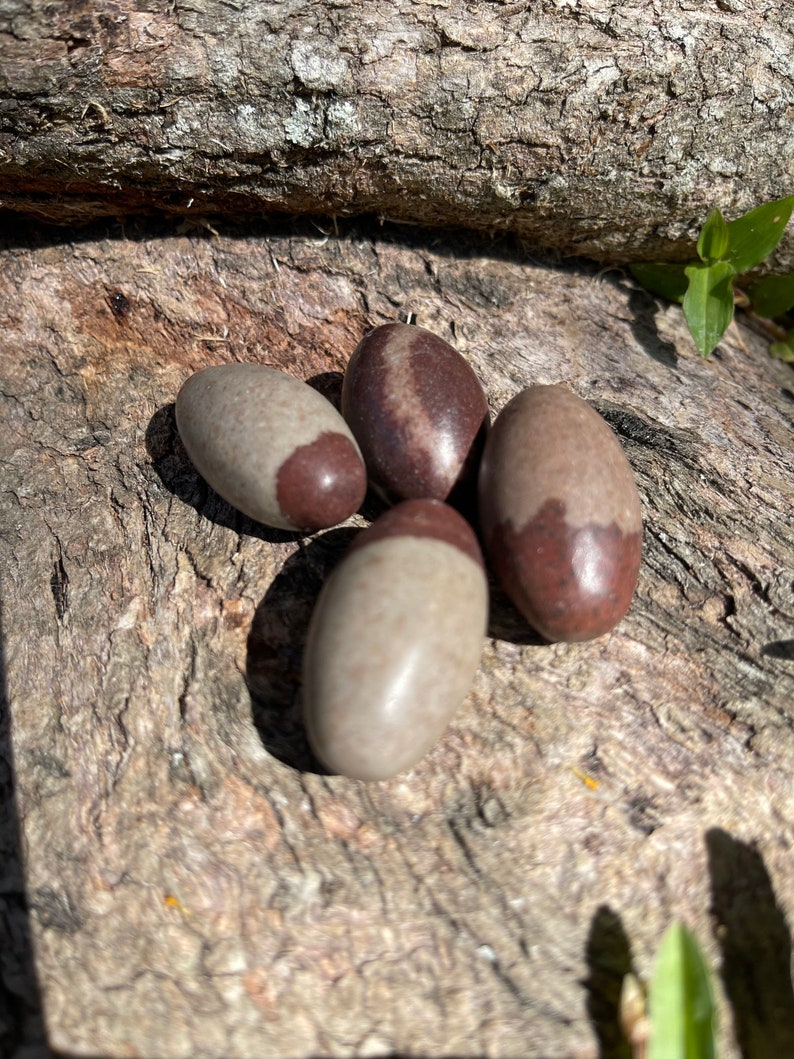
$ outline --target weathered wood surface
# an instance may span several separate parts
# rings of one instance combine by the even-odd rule
[[[464,225],[490,231],[514,230],[538,247],[610,261],[691,254],[693,236],[714,204],[731,216],[792,192],[794,157],[794,8],[788,0],[719,0],[706,6],[686,0],[559,0],[492,2],[381,0],[377,2],[274,0],[95,0],[56,5],[47,0],[6,0],[0,6],[0,200],[16,211],[67,222],[155,209],[190,215],[278,212],[328,215],[366,212],[425,225]],[[794,233],[788,233],[777,266],[794,270]]]
[[[1,562],[8,707],[0,734],[11,747],[16,802],[4,806],[21,821],[30,933],[50,1044],[68,1055],[142,1059],[369,1056],[594,1058],[627,1055],[617,1036],[615,1003],[623,969],[647,974],[665,926],[679,916],[695,930],[718,977],[723,1057],[794,1054],[790,962],[794,908],[792,424],[794,377],[750,330],[735,324],[711,360],[698,358],[677,307],[660,307],[621,274],[530,263],[509,244],[427,239],[362,228],[327,237],[315,229],[211,235],[129,227],[124,232],[9,236],[0,265]],[[591,644],[540,646],[497,597],[476,685],[439,747],[410,775],[368,786],[315,772],[300,727],[300,656],[312,600],[355,525],[299,541],[238,517],[197,479],[175,434],[171,402],[194,369],[219,361],[256,359],[332,386],[365,329],[410,311],[457,346],[482,376],[495,410],[526,383],[564,380],[609,416],[636,471],[646,516],[645,555],[636,602],[616,632]],[[35,1001],[25,977],[21,884],[6,874],[2,908],[15,941],[0,948],[0,966],[10,997]],[[0,838],[12,841],[15,821],[10,814]]]

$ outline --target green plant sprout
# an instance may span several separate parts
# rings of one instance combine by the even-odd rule
[[[620,1007],[623,1031],[631,1046],[634,1059],[715,1059],[714,1029],[715,1023],[715,1009],[709,971],[695,938],[685,926],[675,921],[667,930],[658,949],[647,997],[641,983],[631,973],[624,978]]]
[[[748,309],[754,316],[765,321],[767,330],[774,340],[770,346],[770,355],[794,363],[794,328],[781,322],[794,307],[794,274],[766,276],[753,283],[745,293],[740,278],[758,265],[777,247],[794,208],[794,195],[759,206],[733,221],[726,222],[718,209],[712,210],[701,230],[697,244],[698,259],[687,263],[646,262],[630,265],[630,271],[639,283],[651,292],[681,304],[691,333],[701,355],[705,358],[714,350],[731,322],[736,304]]]

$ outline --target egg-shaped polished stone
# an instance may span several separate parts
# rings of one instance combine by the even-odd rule
[[[602,416],[563,385],[529,387],[512,399],[496,418],[485,447],[479,477],[479,511],[485,549],[492,566],[508,596],[536,630],[549,641],[584,641],[611,630],[628,610],[636,585],[640,564],[642,536],[641,506],[633,474],[619,441]]]
[[[269,526],[292,531],[310,531],[337,525],[358,509],[366,494],[366,472],[358,446],[343,418],[326,398],[300,380],[263,365],[236,363],[205,368],[192,376],[183,384],[176,401],[176,423],[186,450],[193,464],[213,489],[242,513]]]
[[[357,345],[344,374],[341,410],[361,448],[372,485],[388,499],[431,498],[465,503],[468,493],[475,495],[477,469],[489,422],[489,409],[483,389],[471,366],[451,345],[431,332],[413,325],[393,323],[377,327]]]
[[[412,767],[434,745],[470,689],[480,659],[487,622],[488,588],[477,538],[468,523],[452,508],[434,499],[399,502],[359,535],[323,588],[311,620],[303,664],[303,700],[307,736],[316,756],[330,771],[360,780],[384,780]]]

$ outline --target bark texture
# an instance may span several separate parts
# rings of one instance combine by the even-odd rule
[[[314,3],[218,0],[76,0],[64,5],[41,0],[5,0],[0,6],[0,199],[9,208],[64,223],[154,209],[185,214],[370,214],[415,223],[516,231],[541,248],[611,261],[691,255],[694,236],[711,206],[719,205],[729,217],[791,192],[794,166],[794,7],[785,0],[606,0],[544,0],[534,3],[389,0]],[[779,268],[794,269],[794,235],[788,234],[776,261]]]
[[[626,969],[648,974],[663,930],[677,916],[693,927],[716,974],[722,1057],[794,1054],[791,977],[794,720],[791,488],[794,378],[753,333],[736,324],[710,360],[698,358],[677,307],[661,308],[623,276],[530,265],[503,244],[414,239],[358,227],[326,239],[314,230],[211,236],[129,228],[121,239],[89,231],[52,242],[38,235],[8,241],[0,259],[0,555],[8,705],[0,733],[10,745],[24,865],[31,936],[50,1045],[70,1056],[217,1059],[395,1056],[571,1059],[628,1055],[617,1030],[617,995]],[[608,416],[636,472],[645,512],[645,552],[637,598],[616,632],[586,645],[540,645],[495,591],[490,632],[475,686],[441,743],[411,774],[373,786],[318,774],[306,750],[300,719],[300,660],[307,622],[320,585],[363,517],[303,541],[255,525],[228,508],[193,472],[175,432],[172,404],[182,380],[203,365],[240,359],[281,367],[333,393],[352,348],[367,329],[409,311],[460,349],[485,383],[495,411],[527,383],[565,381]],[[9,878],[6,924],[16,943],[0,946],[2,978],[33,1008],[32,983],[16,958],[25,940],[20,876]]]

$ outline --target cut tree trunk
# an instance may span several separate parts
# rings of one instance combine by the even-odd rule
[[[237,3],[226,0],[95,0],[56,5],[47,0],[6,0],[0,6],[0,200],[11,210],[66,223],[156,209],[192,216],[274,213],[336,215],[369,213],[406,222],[517,232],[538,248],[610,261],[691,256],[695,233],[714,204],[730,217],[794,191],[794,7],[789,0],[719,0],[706,6],[686,0],[548,0],[544,3],[383,0],[364,4],[345,0]],[[775,266],[794,271],[794,233],[787,234]]]
[[[692,927],[716,976],[721,1057],[794,1054],[790,924],[794,915],[794,721],[791,485],[794,377],[743,324],[733,325],[714,357],[699,359],[677,307],[662,308],[621,274],[528,265],[504,242],[444,240],[358,226],[324,238],[315,230],[179,234],[130,224],[118,240],[96,232],[10,238],[0,254],[0,557],[8,705],[0,735],[10,744],[27,901],[30,937],[50,1046],[70,1056],[219,1059],[391,1056],[575,1059],[628,1055],[618,1030],[617,999],[624,971],[648,974],[663,931],[674,918]],[[608,417],[634,466],[644,506],[646,549],[635,603],[615,633],[583,645],[541,645],[494,590],[490,632],[474,687],[441,742],[411,774],[369,785],[318,773],[306,749],[300,718],[300,652],[318,587],[369,510],[344,527],[301,540],[253,524],[226,506],[195,474],[174,431],[173,401],[184,378],[206,364],[253,359],[313,380],[331,396],[352,349],[369,327],[409,313],[458,347],[485,383],[494,411],[527,383],[564,381]],[[15,942],[0,946],[2,980],[36,1009],[19,951],[25,937],[20,877],[2,896]]]

